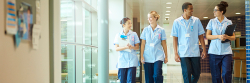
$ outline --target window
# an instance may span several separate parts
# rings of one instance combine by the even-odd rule
[[[61,53],[61,64],[62,62],[61,69],[61,79],[62,83],[86,83],[97,82],[97,78],[96,74],[98,70],[97,69],[97,60],[92,58],[97,58],[97,19],[92,19],[97,17],[96,11],[90,10],[88,9],[91,8],[95,8],[93,7],[87,7],[86,9],[86,6],[91,6],[92,2],[91,0],[86,0],[82,1],[76,0],[77,1],[71,0],[61,0]]]

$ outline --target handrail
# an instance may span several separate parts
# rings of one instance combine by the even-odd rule
[[[65,44],[74,45],[78,45],[88,47],[94,48],[98,48],[99,47],[95,46],[83,44],[71,42],[61,42],[61,44]]]

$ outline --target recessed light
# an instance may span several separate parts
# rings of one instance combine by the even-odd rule
[[[167,15],[171,15],[169,14],[164,14]]]
[[[166,17],[164,18],[168,18],[170,17]]]
[[[165,12],[169,12],[171,11],[167,11]]]
[[[242,14],[240,13],[234,13],[237,14]]]
[[[172,8],[170,7],[165,7],[168,8]]]
[[[205,18],[209,18],[207,17],[202,17]]]
[[[172,2],[168,2],[165,4],[172,4]]]

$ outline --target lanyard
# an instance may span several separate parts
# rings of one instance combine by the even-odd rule
[[[185,23],[184,21],[184,23],[186,30],[187,31],[188,31],[190,26],[190,22],[188,20],[188,28]]]
[[[186,29],[186,34],[188,31],[190,26],[190,22],[188,20],[188,26],[187,28],[186,24],[184,20],[184,25]],[[180,25],[183,25],[182,22],[178,21],[182,24]]]
[[[154,38],[155,35],[153,30],[151,26],[151,31],[152,29],[150,36],[151,34],[151,39],[153,42]],[[156,28],[155,27],[155,29],[156,29]],[[152,35],[153,35],[153,36],[152,37]]]

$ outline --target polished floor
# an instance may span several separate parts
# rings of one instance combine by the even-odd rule
[[[163,68],[163,73],[164,79],[163,83],[185,83],[183,82],[182,71],[181,66],[172,66],[164,64],[162,70]],[[200,78],[198,82],[199,83],[212,83],[212,80],[211,73],[201,73]],[[246,83],[246,80],[243,80],[239,81],[239,79],[233,79],[235,80],[231,83]],[[110,83],[120,83],[120,82],[118,79],[117,81],[110,79]],[[142,83],[145,83],[145,79],[143,76],[142,81]],[[145,72],[141,73],[144,74],[144,73]],[[136,82],[139,83],[141,82]]]
[[[163,66],[164,83],[184,83],[183,80],[182,74],[181,71],[181,66]],[[212,83],[212,80],[211,73],[201,73],[200,79],[199,79],[198,83]],[[237,79],[236,79],[232,82],[235,83],[246,83],[246,80],[240,81]],[[166,69],[168,70],[165,70]]]

